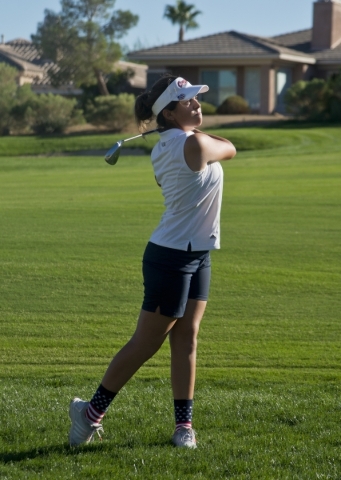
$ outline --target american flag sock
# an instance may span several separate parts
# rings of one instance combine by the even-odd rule
[[[87,410],[85,415],[88,420],[91,424],[99,424],[107,411],[112,401],[117,394],[108,390],[104,386],[100,385],[94,395],[90,402]]]
[[[176,430],[182,427],[192,428],[192,418],[193,400],[174,400],[174,406],[175,416]]]

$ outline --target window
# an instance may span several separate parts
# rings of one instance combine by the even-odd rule
[[[162,69],[148,69],[147,72],[147,87],[146,87],[148,90],[151,89],[155,82],[159,80],[162,76],[162,75],[166,73],[166,70]]]
[[[203,100],[216,106],[218,106],[228,97],[236,94],[236,88],[237,80],[236,69],[228,69],[230,70],[202,71],[201,76],[201,84],[207,84],[210,88],[208,92],[203,95]]]
[[[292,84],[292,68],[281,68],[277,70],[276,81],[276,89],[277,99],[276,110],[279,112],[285,112],[285,105],[284,100],[286,92]]]
[[[260,111],[260,94],[261,90],[260,85],[260,68],[255,67],[245,68],[245,84],[244,88],[245,94],[245,99],[248,103],[252,111]]]

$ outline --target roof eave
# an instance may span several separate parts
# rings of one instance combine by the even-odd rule
[[[312,65],[316,64],[316,59],[310,56],[296,55],[294,55],[286,53],[280,53],[279,58],[282,60],[292,61],[298,63],[308,64]]]
[[[211,55],[207,56],[201,55],[194,55],[168,56],[162,55],[148,56],[134,56],[128,57],[134,60],[143,60],[146,64],[162,63],[171,66],[192,65],[196,65],[205,63],[205,65],[219,64],[228,62],[247,63],[256,63],[262,62],[266,63],[270,61],[279,60],[290,61],[295,63],[314,64],[316,63],[316,59],[309,56],[297,55],[291,55],[287,53],[277,53],[275,54],[253,55],[216,55],[217,56]]]
[[[27,61],[29,60],[19,58],[17,54],[13,54],[13,52],[9,52],[8,50],[2,49],[0,46],[0,54],[4,57],[10,62],[14,65],[15,65],[17,69],[26,73],[38,75],[42,74],[42,68],[39,66],[34,64],[34,63]]]
[[[316,64],[319,65],[333,65],[340,66],[341,62],[341,58],[337,59],[317,59]]]

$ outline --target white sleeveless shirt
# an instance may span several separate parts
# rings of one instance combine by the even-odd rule
[[[223,169],[218,161],[206,166],[204,170],[197,172],[192,171],[186,163],[184,155],[184,146],[186,139],[194,132],[185,132],[179,129],[170,129],[160,134],[160,140],[153,149],[151,156],[152,163],[156,179],[161,186],[166,209],[161,219],[160,223],[151,236],[150,241],[158,245],[186,251],[190,243],[192,251],[220,249],[220,217],[223,183]]]

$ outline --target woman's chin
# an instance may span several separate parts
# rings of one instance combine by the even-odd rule
[[[195,127],[196,126],[201,126],[203,118],[201,113],[199,114],[195,117],[196,123]]]

